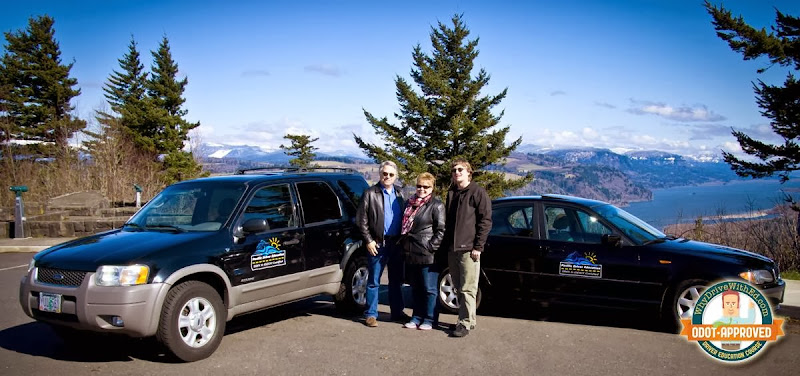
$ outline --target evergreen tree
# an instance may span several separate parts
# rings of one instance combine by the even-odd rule
[[[444,193],[451,183],[450,162],[460,157],[468,160],[475,171],[483,169],[492,164],[500,163],[521,143],[521,137],[506,147],[504,141],[510,127],[495,129],[503,115],[503,110],[496,117],[490,111],[506,97],[507,89],[494,96],[480,96],[481,89],[488,84],[490,77],[483,68],[472,78],[473,62],[478,55],[478,39],[468,40],[469,32],[460,15],[454,15],[451,28],[439,21],[438,27],[432,27],[430,37],[433,48],[432,55],[424,54],[419,44],[414,48],[412,55],[414,66],[410,75],[421,91],[416,93],[405,79],[396,76],[396,94],[401,109],[399,114],[393,114],[400,124],[391,124],[386,117],[378,119],[364,109],[366,118],[386,145],[367,144],[360,136],[354,135],[355,141],[366,154],[378,161],[391,160],[398,164],[402,179],[414,179],[418,174],[427,171],[435,175],[437,188],[440,193]],[[516,180],[506,180],[504,173],[485,170],[474,174],[474,180],[482,184],[492,197],[501,197],[505,191],[522,187],[532,180],[532,174]]]
[[[55,155],[56,151],[67,151],[67,141],[76,132],[85,128],[86,122],[71,115],[74,108],[69,101],[80,94],[76,79],[69,76],[74,62],[66,65],[62,64],[60,47],[55,39],[54,20],[46,15],[29,19],[27,29],[4,33],[7,44],[5,53],[0,64],[0,74],[2,93],[0,97],[0,115],[4,118],[3,137],[6,141],[12,139],[44,142],[33,148],[46,155]],[[55,150],[47,144],[57,146]]]
[[[154,60],[151,69],[151,76],[147,83],[147,92],[152,105],[147,115],[148,127],[154,131],[153,140],[157,153],[166,155],[164,161],[167,182],[171,182],[176,178],[185,179],[195,177],[200,170],[199,166],[193,158],[191,153],[183,152],[184,143],[188,140],[188,132],[199,126],[199,122],[191,123],[183,118],[188,112],[182,108],[184,102],[183,93],[188,82],[187,78],[177,80],[178,66],[173,60],[167,38],[163,37],[158,49],[152,52]]]
[[[761,161],[750,161],[738,158],[732,154],[723,151],[724,159],[739,176],[757,178],[769,177],[778,174],[783,182],[788,180],[792,171],[800,170],[800,85],[793,73],[789,72],[783,86],[769,85],[760,80],[753,84],[761,114],[770,119],[772,131],[783,138],[783,144],[776,145],[757,140],[740,131],[732,131],[744,152]],[[770,65],[789,67],[795,71],[800,70],[800,21],[797,17],[786,15],[776,9],[776,26],[771,26],[771,33],[764,29],[758,30],[747,24],[741,16],[734,18],[729,10],[715,6],[706,0],[705,6],[712,18],[712,22],[719,37],[728,43],[731,49],[743,55],[745,61],[765,56],[769,59]],[[768,68],[760,68],[757,73],[762,73]]]
[[[281,149],[285,150],[285,154],[289,156],[295,157],[288,162],[293,166],[303,168],[312,167],[311,163],[314,159],[316,155],[314,151],[319,149],[310,144],[317,141],[318,138],[311,139],[309,135],[297,135],[287,134],[283,137],[292,143],[288,146],[280,145]]]
[[[147,113],[154,111],[148,107],[152,106],[152,101],[148,100],[146,88],[148,74],[141,63],[136,41],[131,37],[127,53],[118,61],[121,69],[113,71],[103,89],[106,98],[113,113],[98,111],[98,121],[102,124],[108,124],[112,118],[117,117],[122,128],[141,151],[156,154],[155,146],[156,132],[151,126],[152,122],[147,121]]]

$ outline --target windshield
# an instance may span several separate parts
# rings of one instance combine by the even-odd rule
[[[166,188],[155,197],[126,223],[126,228],[139,231],[145,230],[182,232],[187,231],[217,231],[226,223],[233,212],[245,189],[244,185],[240,183],[228,183],[216,181],[197,181],[189,183],[177,184]]]
[[[638,244],[641,244],[659,239],[666,238],[666,235],[657,229],[633,215],[621,209],[609,204],[591,208],[605,218]]]

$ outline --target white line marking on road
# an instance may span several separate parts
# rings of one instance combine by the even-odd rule
[[[14,266],[15,267],[0,268],[0,271],[10,270],[13,269],[20,268],[28,266],[27,264],[22,264],[24,265]]]

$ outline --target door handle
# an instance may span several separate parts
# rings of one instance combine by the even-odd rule
[[[286,241],[282,244],[287,245],[293,245],[298,244],[300,243],[299,239],[294,239]]]

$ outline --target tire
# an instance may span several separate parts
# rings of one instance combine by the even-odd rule
[[[168,293],[163,306],[156,336],[159,341],[178,359],[185,362],[191,362],[209,357],[219,346],[225,331],[227,313],[223,306],[219,293],[207,284],[199,281],[187,281],[173,287]]]
[[[369,274],[366,256],[355,255],[348,261],[339,291],[334,297],[334,301],[337,309],[341,312],[349,314],[356,314],[362,312],[366,309],[366,290]]]
[[[437,299],[441,312],[457,314],[460,306],[451,276],[448,268],[445,268],[439,275]],[[482,300],[482,292],[479,284],[476,296],[476,310],[479,308]]]
[[[671,294],[667,294],[670,298],[663,306],[664,311],[662,314],[667,331],[674,332],[678,332],[682,326],[680,319],[690,319],[695,306],[700,297],[707,287],[707,282],[699,279],[686,280],[678,284],[671,290]]]

